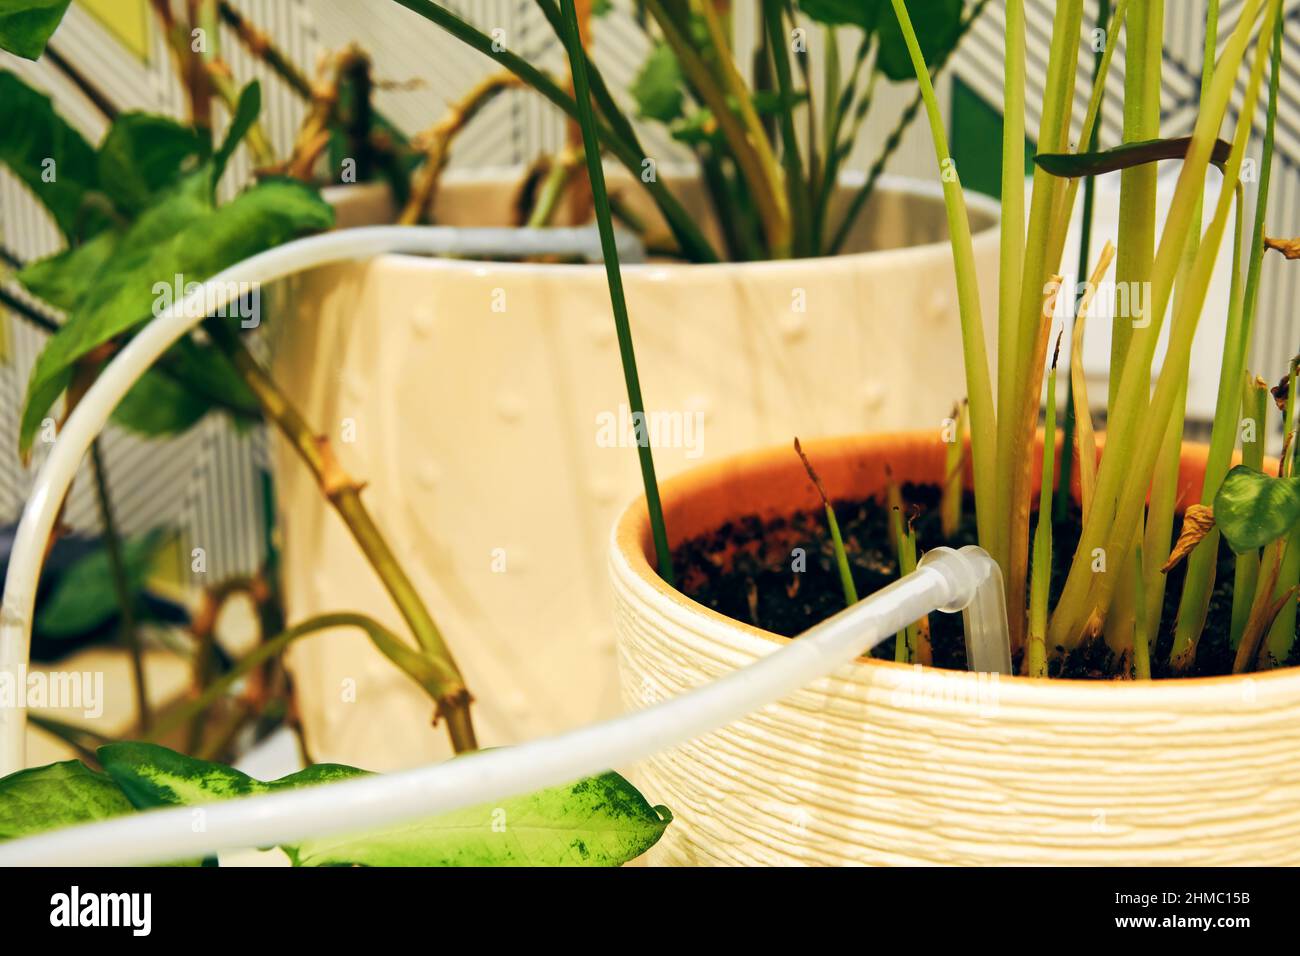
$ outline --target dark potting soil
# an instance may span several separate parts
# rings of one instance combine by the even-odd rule
[[[681,591],[692,599],[732,618],[790,638],[844,609],[844,597],[824,513],[818,509],[764,522],[755,515],[727,523],[712,533],[682,543],[673,554]],[[898,578],[898,565],[887,538],[889,508],[874,498],[835,501],[834,506],[859,596],[871,594]],[[1234,571],[1232,552],[1222,543],[1206,626],[1189,677],[1230,674],[1234,653],[1228,642]],[[903,484],[900,490],[917,536],[918,553],[942,545],[958,547],[977,542],[972,497],[968,494],[957,536],[945,541],[939,519],[939,488],[929,485]],[[1065,656],[1054,655],[1049,666],[1052,677],[1113,679],[1121,665],[1102,639],[1089,643]],[[929,619],[934,667],[967,669],[961,614],[933,613]],[[1161,628],[1151,654],[1153,678],[1172,676],[1167,662],[1186,566],[1184,560],[1167,575]],[[1055,522],[1050,606],[1056,603],[1080,533],[1081,514],[1075,505],[1063,521]],[[874,658],[894,660],[894,637],[874,649]],[[1286,665],[1300,665],[1299,640]],[[802,549],[804,570],[796,570],[798,549]]]

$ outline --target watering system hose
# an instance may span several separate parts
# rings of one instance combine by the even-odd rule
[[[0,865],[98,865],[155,863],[209,855],[223,849],[290,844],[309,837],[364,831],[507,798],[632,763],[728,724],[829,674],[933,610],[965,611],[968,627],[980,632],[976,647],[1006,641],[1006,624],[996,563],[973,545],[957,551],[941,547],[928,553],[917,570],[804,633],[796,640],[711,683],[654,706],[604,722],[508,748],[472,753],[440,764],[315,787],[210,804],[204,808],[204,826],[196,832],[193,806],[156,810],[48,833],[0,845]],[[25,678],[36,584],[55,514],[87,449],[125,393],[162,353],[243,283],[264,283],[319,265],[394,251],[446,253],[452,230],[408,227],[369,227],[331,233],[282,245],[227,269],[143,328],[108,365],[74,410],[38,475],[17,531],[0,613],[0,677]],[[0,708],[0,776],[23,767],[25,708]]]

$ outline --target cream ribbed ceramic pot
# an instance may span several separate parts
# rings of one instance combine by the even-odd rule
[[[288,283],[274,348],[274,373],[314,426],[329,435],[344,467],[368,484],[363,496],[443,629],[477,699],[474,714],[483,745],[509,744],[585,723],[620,710],[609,592],[604,566],[608,527],[641,486],[604,272],[601,266],[492,263],[388,255],[311,272]],[[865,213],[855,246],[879,251],[817,260],[715,265],[646,264],[623,269],[643,389],[650,409],[667,415],[655,452],[660,475],[790,436],[938,424],[963,392],[959,324],[942,200],[937,186],[887,180]],[[444,733],[430,726],[429,701],[358,634],[339,630],[299,643],[287,653],[310,756],[383,770],[433,761],[448,753]],[[291,451],[278,442],[273,453],[284,549],[285,594],[291,620],[341,608],[361,610],[404,634],[402,622],[346,531]],[[480,226],[510,223],[514,178],[453,180],[441,194],[437,222]],[[996,204],[971,196],[976,258],[984,290],[997,290]],[[385,208],[372,191],[359,190],[338,203],[340,221],[353,224],[381,219]],[[918,391],[911,387],[920,376],[943,386]],[[996,302],[989,296],[983,311],[993,322]]]
[[[1300,864],[1300,671],[1292,669],[1240,677],[1098,682],[981,676],[863,660],[731,726],[638,765],[636,782],[673,810],[674,822],[648,857],[651,864],[699,865],[988,864]],[[721,676],[766,654],[788,639],[730,620],[665,586],[646,559],[653,552],[643,506],[637,503],[615,525],[611,561],[623,688],[627,707],[642,707]],[[717,529],[725,520],[751,514],[769,517],[820,506],[796,457],[787,445],[702,467],[662,485],[668,531],[673,543]],[[833,499],[880,493],[887,462],[898,480],[937,483],[944,469],[944,448],[934,431],[811,442],[808,449]],[[1204,469],[1205,447],[1189,446],[1184,452],[1180,494],[1194,501]]]

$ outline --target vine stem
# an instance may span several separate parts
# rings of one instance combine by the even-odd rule
[[[363,486],[348,475],[337,461],[327,438],[311,430],[297,408],[257,362],[234,331],[218,320],[208,319],[204,326],[213,342],[228,356],[245,382],[257,398],[268,418],[276,425],[314,475],[325,497],[339,514],[415,636],[430,667],[430,688],[437,705],[435,721],[445,717],[450,740],[457,753],[476,750],[477,743],[470,713],[471,696],[439,628],[359,496]]]
[[[142,648],[136,624],[134,597],[131,592],[120,535],[116,526],[99,439],[91,444],[91,461],[106,553],[109,561],[111,577],[121,616],[120,632],[130,654],[137,714],[142,731],[148,733],[152,723]]]
[[[168,714],[150,734],[150,739],[159,739],[201,715],[239,680],[262,664],[278,655],[296,640],[331,628],[354,627],[364,631],[380,651],[421,686],[441,706],[441,686],[428,658],[410,649],[395,634],[365,615],[349,612],[338,612],[314,616],[295,625],[261,644],[240,659],[226,672],[206,685],[197,697]]]

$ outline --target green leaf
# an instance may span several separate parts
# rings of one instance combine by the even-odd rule
[[[20,452],[27,455],[41,422],[68,383],[74,364],[101,344],[133,330],[161,310],[162,287],[171,288],[179,275],[183,283],[200,282],[231,265],[301,234],[330,228],[334,219],[331,209],[310,186],[290,180],[266,180],[215,210],[208,203],[210,170],[204,168],[185,178],[159,202],[147,209],[124,235],[110,266],[94,283],[38,357],[30,377],[20,432]]]
[[[121,239],[121,233],[112,229],[101,232],[82,244],[31,263],[15,274],[15,278],[34,296],[65,312],[73,310],[89,287],[92,281],[109,263]]]
[[[116,784],[107,775],[91,771],[77,760],[69,761],[18,771],[0,779],[0,842],[74,825],[107,819],[132,812],[133,806]]]
[[[1094,152],[1036,154],[1034,163],[1051,175],[1063,178],[1075,178],[1093,176],[1159,161],[1184,158],[1191,143],[1191,136],[1174,138],[1154,139],[1128,143],[1108,149]],[[1219,138],[1212,147],[1211,162],[1222,170],[1229,157],[1232,145]]]
[[[296,848],[296,861],[303,866],[348,865],[397,866],[616,866],[638,857],[656,843],[673,817],[666,807],[653,808],[628,780],[610,771],[579,782],[452,813],[355,836],[323,837],[306,841]]]
[[[261,107],[261,98],[260,83],[256,79],[246,86],[241,92],[231,124],[221,145],[213,157],[212,187],[215,189],[223,174],[227,164],[236,149],[258,117]]]
[[[146,372],[132,387],[112,413],[112,422],[146,438],[181,434],[200,422],[211,409],[210,404],[189,390],[177,380],[154,368]]]
[[[357,835],[322,837],[284,848],[298,866],[347,865],[406,866],[574,865],[581,866],[618,865],[639,855],[656,842],[672,817],[666,808],[653,808],[631,784],[615,773],[606,774],[525,796]],[[107,745],[97,752],[103,766],[137,808],[194,804],[320,784],[367,775],[366,771],[335,764],[317,765],[275,781],[261,782],[229,767],[191,758],[154,744],[128,743]]]
[[[176,343],[166,354],[166,368],[154,366],[132,388],[113,412],[112,421],[138,434],[155,436],[180,434],[199,422],[219,404],[239,426],[260,421],[261,413],[257,401],[223,353],[214,347],[199,344],[187,336]]]
[[[200,154],[202,148],[200,139],[193,129],[164,116],[140,112],[121,114],[114,122],[100,146],[97,159],[99,181],[103,190],[121,210],[134,215],[152,203],[157,194],[174,183],[179,176],[185,161]]]
[[[70,239],[91,234],[104,223],[102,217],[82,219],[83,201],[97,183],[95,153],[90,144],[55,112],[50,98],[28,86],[11,72],[0,70],[0,162],[8,167],[50,212],[64,236]]]
[[[70,567],[37,610],[36,625],[41,634],[51,637],[72,637],[91,631],[101,626],[119,611],[107,549],[101,546]],[[142,590],[152,562],[162,542],[162,533],[156,530],[126,541],[123,547],[123,555],[130,592],[135,596]]]
[[[1229,472],[1216,495],[1214,503],[1214,519],[1224,538],[1235,553],[1240,554],[1260,547],[1278,539],[1291,530],[1300,520],[1300,477],[1279,478],[1267,475],[1243,465],[1238,465]]]
[[[884,13],[893,16],[892,10],[889,0],[800,0],[799,9],[814,21],[834,26],[849,25],[870,32],[875,29]]]
[[[41,56],[48,41],[59,25],[70,4],[70,0],[0,0],[0,48],[29,60],[36,60]]]
[[[906,5],[917,33],[917,37],[926,65],[932,67],[950,53],[960,39],[963,8],[963,0],[911,0]],[[915,81],[916,74],[892,5],[890,2],[878,17],[877,35],[879,47],[876,62],[876,69],[892,82]]]
[[[630,91],[636,103],[641,117],[667,123],[681,116],[684,102],[684,80],[677,59],[669,46],[661,41],[656,44],[634,80]]]

